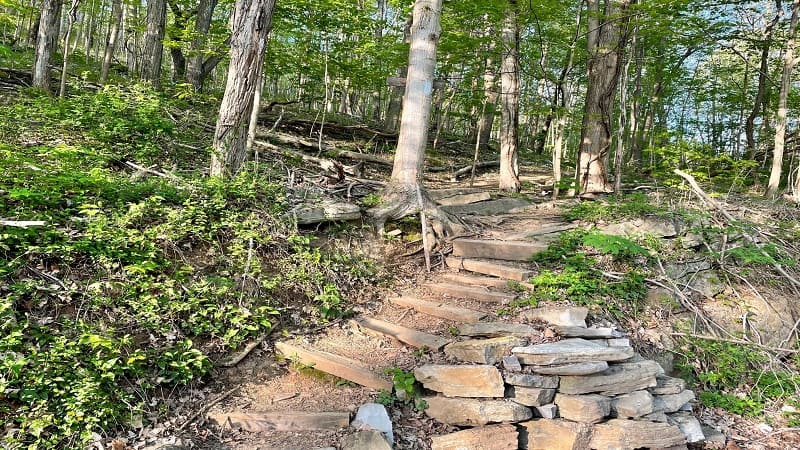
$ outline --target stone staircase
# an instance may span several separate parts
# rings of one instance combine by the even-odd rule
[[[327,348],[324,337],[311,344],[297,340],[285,340],[275,343],[275,353],[303,365],[375,391],[392,392],[393,384],[384,371],[394,363],[381,358],[380,342],[437,353],[437,363],[420,364],[413,373],[431,395],[426,396],[426,415],[441,423],[467,429],[432,437],[432,449],[614,449],[659,448],[680,449],[706,439],[696,418],[691,413],[692,392],[685,389],[684,381],[666,376],[659,365],[636,354],[622,332],[608,327],[587,327],[585,308],[552,307],[527,310],[513,318],[496,316],[498,308],[514,300],[515,294],[507,289],[508,281],[525,282],[533,273],[525,261],[546,247],[545,243],[523,239],[517,229],[514,240],[460,239],[453,241],[453,255],[445,259],[447,268],[431,275],[428,281],[388,299],[377,314],[356,316],[348,325],[370,339],[345,348]],[[260,413],[232,411],[214,412],[208,416],[222,426],[262,432],[286,431],[307,432],[345,429],[349,424],[349,411],[302,412],[292,411]],[[365,424],[356,416],[359,426],[337,443],[347,450],[390,448],[394,438],[390,427]]]

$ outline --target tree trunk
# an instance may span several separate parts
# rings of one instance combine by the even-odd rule
[[[626,39],[628,17],[621,16],[627,8],[629,0],[606,0],[605,9],[602,15],[603,22],[599,25],[599,0],[587,0],[589,7],[589,31],[587,35],[588,49],[590,57],[588,64],[588,81],[577,170],[580,195],[589,194],[608,193],[614,191],[608,183],[607,172],[607,163],[611,143],[613,103],[621,70],[622,54]]]
[[[96,2],[92,0],[87,11],[86,12],[83,20],[85,29],[84,39],[85,51],[84,50],[86,64],[88,64],[90,59],[92,48],[94,44],[95,16],[96,18],[95,9]],[[102,19],[102,14],[98,14]],[[86,23],[87,17],[88,19],[88,23]],[[102,4],[100,11],[102,11]]]
[[[800,0],[792,0],[792,12],[786,45],[783,58],[784,62],[780,87],[775,132],[771,172],[765,197],[774,197],[778,190],[782,173],[782,169],[787,121],[787,100],[790,93],[792,80],[792,71],[797,62],[795,57],[796,35],[800,10]],[[797,190],[794,195],[797,196]]]
[[[38,87],[49,92],[50,90],[51,75],[49,66],[55,49],[59,32],[61,5],[61,0],[44,0],[42,4],[39,19],[39,24],[37,34],[36,49],[32,73],[32,80],[33,86]]]
[[[627,120],[627,90],[628,74],[630,66],[630,58],[624,62],[622,71],[620,84],[619,109],[617,129],[617,138],[614,162],[614,172],[615,176],[614,185],[614,193],[618,196],[622,194],[621,186],[622,180],[622,168],[624,159],[625,143],[625,133],[627,129],[626,118]],[[635,56],[635,51],[631,53],[631,57]]]
[[[195,25],[195,36],[191,45],[191,55],[188,61],[187,70],[187,79],[192,85],[195,92],[201,92],[204,84],[203,65],[204,61],[202,49],[205,44],[210,27],[214,11],[217,4],[217,0],[200,0]]]
[[[112,0],[112,6],[110,22],[106,42],[100,76],[100,84],[105,84],[107,80],[110,67],[115,51],[117,42],[120,32],[120,25],[123,11],[122,6],[122,0]]]
[[[64,97],[66,92],[66,83],[69,54],[69,43],[77,16],[77,10],[81,0],[72,0],[71,6],[68,14],[66,31],[64,39],[62,68],[60,82],[59,97]]]
[[[384,128],[389,131],[397,131],[403,107],[403,97],[405,90],[403,86],[393,86],[391,89],[390,99],[385,118]],[[409,42],[411,37],[411,29],[413,22],[413,17],[410,17],[406,22],[404,29],[403,42]],[[408,66],[397,68],[396,76],[402,78],[406,78],[408,74]]]
[[[125,5],[123,20],[123,29],[126,34],[124,43],[126,54],[126,64],[129,77],[133,78],[139,74],[139,67],[140,67],[138,55],[139,37],[136,27],[138,18],[138,9],[139,5],[136,1]]]
[[[503,49],[503,54],[501,72],[501,113],[502,127],[500,131],[500,166],[499,189],[515,193],[520,191],[518,160],[519,99],[519,30],[517,20],[517,0],[509,0],[502,33]]]
[[[147,25],[146,33],[144,39],[144,60],[147,61],[141,72],[142,79],[151,83],[154,88],[160,88],[160,83],[161,69],[163,53],[163,41],[165,32],[166,12],[166,4],[165,0],[147,0],[147,15],[146,19]]]
[[[264,86],[264,78],[263,67],[259,74],[257,86],[254,93],[253,102],[249,119],[248,131],[247,136],[246,149],[248,152],[252,150],[255,139],[256,138],[260,108],[262,97],[262,93]]]
[[[769,72],[769,57],[772,40],[773,31],[782,16],[782,8],[780,4],[780,0],[777,0],[777,8],[773,20],[769,22],[765,28],[763,38],[759,43],[761,47],[761,55],[756,96],[753,103],[753,107],[745,122],[746,147],[746,159],[754,159],[756,150],[755,134],[754,130],[755,126],[755,121],[761,109],[761,106],[765,99],[767,87],[767,79]]]
[[[230,60],[225,91],[221,105],[215,131],[210,172],[211,176],[220,177],[233,176],[239,171],[246,157],[248,121],[252,109],[255,92],[262,69],[267,39],[270,29],[275,0],[236,0],[231,16],[231,41]]]

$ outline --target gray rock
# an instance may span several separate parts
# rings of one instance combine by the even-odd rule
[[[506,383],[515,386],[529,387],[553,389],[557,389],[559,382],[559,376],[547,376],[534,374],[518,373],[507,373],[504,378]]]
[[[350,425],[357,430],[362,431],[371,430],[380,431],[390,444],[394,445],[394,439],[391,420],[386,410],[385,406],[375,403],[368,403],[363,405],[359,408],[355,418]]]
[[[427,364],[414,370],[415,377],[428,389],[440,392],[449,397],[504,397],[504,382],[498,369],[493,366],[485,365],[449,365]]]
[[[527,324],[517,324],[501,322],[480,322],[476,323],[470,323],[459,325],[459,334],[463,336],[484,337],[517,336],[522,337],[526,337],[539,333],[536,328]]]
[[[504,356],[502,359],[503,368],[510,372],[519,372],[523,369],[520,362],[519,359],[514,356]]]
[[[554,325],[586,327],[586,318],[588,314],[588,309],[583,307],[544,307],[521,312],[521,317],[529,321],[536,320],[547,322]]]
[[[631,449],[644,447],[661,449],[684,445],[686,441],[685,436],[677,426],[657,422],[637,421],[621,419],[612,419],[605,423],[595,425],[590,446],[587,448],[600,449]]]
[[[696,443],[705,441],[705,437],[701,425],[696,417],[688,413],[679,413],[668,416],[668,418],[670,423],[677,425],[686,437],[688,443]]]
[[[557,405],[553,404],[547,404],[549,405],[536,406],[532,408],[536,414],[537,417],[548,419],[553,419],[558,417],[558,409]]]
[[[641,417],[640,420],[646,420],[654,422],[667,423],[668,419],[666,413],[659,411],[658,412],[654,412]]]
[[[342,441],[342,450],[392,450],[392,446],[387,442],[383,434],[380,431],[371,430],[367,431],[362,431],[346,436]]]
[[[685,390],[677,394],[659,395],[655,395],[654,406],[654,411],[662,411],[668,413],[672,413],[678,411],[687,403],[695,399],[695,395],[693,391],[689,390]]]
[[[515,347],[526,345],[529,341],[525,338],[509,336],[484,339],[474,339],[451,343],[445,347],[444,351],[448,357],[457,359],[466,362],[472,362],[482,364],[494,364],[503,358],[502,357],[510,354],[510,350]]]
[[[577,338],[573,338],[556,342],[520,347],[514,347],[512,351],[520,360],[523,364],[538,365],[550,365],[569,364],[583,362],[608,361],[618,361],[628,359],[634,355],[633,349],[628,347],[610,347],[588,340]]]
[[[544,366],[527,366],[530,370],[536,373],[547,375],[562,375],[567,376],[588,375],[602,372],[608,369],[609,367],[608,363],[604,361],[590,361],[571,364]]]
[[[618,338],[623,336],[625,334],[612,328],[600,327],[591,327],[589,328],[577,326],[554,326],[555,330],[559,335],[567,337],[576,337],[590,339],[601,339]]]
[[[527,406],[541,406],[552,402],[556,391],[555,389],[548,389],[516,386],[512,386],[507,389],[506,397],[517,403]]]
[[[586,423],[596,423],[600,422],[606,417],[610,415],[611,407],[611,399],[607,397],[595,394],[585,395],[566,395],[559,392],[555,398],[555,403],[559,409],[559,415],[564,418],[575,422]]]
[[[676,378],[664,375],[659,375],[656,377],[657,385],[648,389],[649,392],[654,395],[661,395],[678,394],[684,391],[686,386],[686,382],[680,378]]]
[[[646,360],[638,362],[617,364],[610,366],[607,370],[597,374],[582,376],[562,376],[559,389],[561,393],[570,394],[600,393],[604,395],[615,395],[627,393],[652,387],[657,385],[655,376],[663,373],[663,369],[654,361]]]
[[[618,418],[637,418],[652,413],[654,409],[653,404],[653,397],[649,392],[641,390],[619,396],[613,399],[611,405],[612,411]]]
[[[479,426],[491,423],[515,423],[530,419],[533,415],[531,409],[509,400],[486,400],[466,398],[428,397],[424,399],[428,406],[424,414],[440,422],[452,425],[463,426]]]

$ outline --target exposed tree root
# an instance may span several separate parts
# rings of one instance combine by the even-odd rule
[[[383,234],[386,221],[395,220],[422,212],[427,222],[423,227],[427,232],[425,237],[426,241],[426,248],[433,249],[439,243],[465,233],[468,228],[467,224],[459,218],[443,210],[440,205],[431,199],[427,192],[421,185],[412,183],[389,183],[382,193],[383,204],[370,209],[367,213],[378,232]]]

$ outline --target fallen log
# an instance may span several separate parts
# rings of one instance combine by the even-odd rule
[[[355,152],[342,150],[335,152],[336,156],[339,156],[344,158],[373,163],[381,165],[389,166],[393,166],[393,160],[391,159],[376,155]]]
[[[325,171],[324,175],[336,183],[343,181],[345,177],[346,169],[341,163],[337,161],[313,156],[278,146],[265,141],[255,140],[253,143],[258,146],[290,156],[295,157],[307,162],[311,162],[317,165]],[[347,168],[354,172],[351,174],[358,176],[352,168]]]
[[[460,177],[472,173],[473,165],[471,164],[467,166],[457,170],[451,177],[451,181],[456,181]],[[475,169],[483,169],[488,168],[499,167],[501,161],[497,160],[481,162],[475,164]]]

